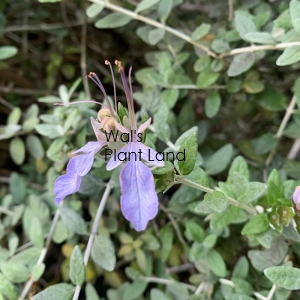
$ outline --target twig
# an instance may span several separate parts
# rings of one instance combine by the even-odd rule
[[[146,282],[162,284],[169,285],[176,284],[180,284],[184,286],[188,289],[194,292],[196,291],[196,287],[192,285],[184,283],[180,283],[174,280],[167,279],[154,277],[139,277],[139,279],[142,279],[146,281]]]
[[[233,7],[233,0],[228,0],[228,20],[231,21],[232,21],[233,17],[233,10],[234,12]]]
[[[276,286],[274,283],[266,299],[267,300],[272,300],[274,294],[276,290]]]
[[[192,40],[191,37],[171,27],[165,25],[152,19],[146,17],[138,14],[129,10],[123,8],[119,6],[103,0],[89,0],[92,2],[100,4],[105,5],[106,8],[111,10],[122,14],[128,16],[133,19],[138,20],[145,23],[155,27],[165,29],[165,31],[170,33],[193,45],[198,48],[202,49],[204,51],[209,55],[213,57],[217,57],[216,53],[211,50],[206,46],[198,42]]]
[[[10,32],[32,31],[45,31],[54,30],[58,29],[65,28],[65,24],[61,23],[54,23],[52,24],[45,24],[25,25],[19,25],[7,26],[4,31],[5,33]],[[82,21],[76,21],[74,22],[70,22],[69,25],[71,27],[78,26],[82,25]]]
[[[171,214],[169,213],[164,205],[160,204],[161,209],[163,210],[171,222],[171,223],[175,230],[177,235],[178,239],[183,246],[184,247],[188,246],[187,245],[187,244],[184,239],[182,235],[178,225],[177,223]]]
[[[60,211],[61,210],[57,209],[54,216],[45,244],[44,248],[43,248],[37,263],[38,266],[44,262],[45,258],[50,246],[52,237],[55,227],[60,215]],[[34,282],[33,278],[30,278],[26,284],[19,298],[19,300],[23,300],[28,293],[31,287]]]
[[[300,149],[300,138],[296,138],[294,142],[290,150],[290,151],[287,156],[288,159],[291,160],[295,159]]]
[[[27,40],[27,44],[26,46],[28,49],[29,50],[34,54],[40,57],[41,57],[42,60],[47,60],[44,57],[44,55],[42,56],[39,50],[35,47],[28,43],[28,41]],[[11,32],[7,32],[6,35],[8,37],[14,41],[20,44],[24,43],[23,42],[22,38],[21,38],[15,34]]]
[[[267,297],[265,297],[259,293],[257,292],[252,293],[258,298],[262,300],[272,300],[275,292],[276,290],[276,286],[274,283]]]
[[[7,107],[11,110],[15,109],[14,108],[14,106],[1,97],[0,98],[0,103]]]
[[[25,95],[32,96],[30,95],[39,96],[51,95],[58,96],[59,94],[56,90],[52,90],[36,89],[16,88],[7,87],[3,86],[0,86],[0,92],[7,94],[9,93],[13,93],[21,95]],[[103,99],[103,95],[99,94],[95,94],[94,93],[93,98],[98,99]],[[74,92],[73,95],[75,97],[79,96],[81,94],[77,92]],[[122,99],[122,95],[117,98]],[[92,99],[88,99],[86,100],[90,100]]]
[[[97,232],[99,223],[101,218],[108,198],[110,194],[111,188],[112,190],[112,185],[111,181],[109,181],[106,186],[106,188],[103,195],[98,208],[92,227],[87,246],[84,257],[84,264],[86,267],[91,253],[92,248]],[[81,286],[77,284],[73,298],[73,300],[77,300],[79,296],[81,290]]]
[[[218,58],[223,58],[229,56],[235,55],[247,52],[251,52],[267,50],[278,50],[287,48],[293,46],[297,45],[298,47],[300,44],[300,42],[291,42],[287,43],[280,43],[272,45],[252,45],[248,47],[237,48],[232,50],[228,52],[223,53],[218,56]]]
[[[28,52],[28,34],[25,30],[22,34],[22,55],[26,57]],[[28,22],[28,10],[29,0],[25,0],[24,2],[24,6],[23,17],[23,26],[26,26]]]
[[[177,273],[183,272],[188,270],[194,268],[194,265],[190,263],[188,263],[178,266],[167,268],[165,272],[166,274]]]
[[[1,206],[0,207],[0,215],[1,213],[11,216],[15,215],[14,214],[13,212]]]

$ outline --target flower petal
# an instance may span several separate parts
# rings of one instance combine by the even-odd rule
[[[149,126],[151,122],[151,118],[149,118],[146,122],[141,125],[140,126],[138,129],[137,133],[141,133],[145,131]]]
[[[81,178],[77,173],[77,163],[76,159],[72,158],[69,162],[67,169],[67,174],[58,177],[54,183],[54,192],[56,196],[55,201],[57,205],[67,196],[77,192],[79,190],[81,182]]]
[[[131,221],[135,230],[140,231],[145,230],[146,227],[149,220],[153,219],[158,214],[158,198],[155,189],[154,178],[149,168],[140,161],[129,161],[122,170],[120,174],[120,183],[122,195],[121,196],[121,209],[123,214],[127,220]]]
[[[93,164],[94,158],[94,153],[92,152],[88,154],[82,154],[75,157],[72,159],[76,159],[77,169],[77,173],[79,176],[83,176],[87,174],[91,169]]]
[[[86,145],[74,152],[72,153],[78,153],[82,152],[87,154],[93,152],[94,154],[101,150],[101,148],[107,143],[104,141],[99,141],[95,142],[88,142]]]
[[[163,155],[159,153],[153,149],[142,144],[141,143],[140,148],[142,152],[142,156],[141,154],[142,159],[146,161],[146,162],[155,166],[162,167],[164,166]]]
[[[94,131],[96,137],[99,143],[101,141],[106,141],[106,139],[105,134],[100,131],[102,128],[102,124],[94,119],[94,118],[91,117],[90,119],[92,127]]]
[[[130,131],[124,126],[117,122],[115,122],[115,126],[117,129],[118,130],[123,133],[131,134],[130,133]]]

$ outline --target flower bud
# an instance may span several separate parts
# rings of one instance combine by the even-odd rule
[[[300,186],[297,186],[293,194],[293,202],[294,202],[296,206],[296,210],[299,210],[300,212]]]
[[[107,117],[111,117],[111,114],[109,108],[101,108],[103,109],[99,110],[97,117],[100,122],[102,123]]]

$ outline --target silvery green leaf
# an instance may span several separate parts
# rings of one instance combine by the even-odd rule
[[[233,270],[233,277],[240,278],[244,278],[248,275],[249,269],[249,263],[246,257],[244,256],[242,256],[238,261]]]
[[[243,228],[241,233],[244,235],[253,235],[261,233],[267,231],[269,228],[269,221],[266,215],[267,214],[260,214],[251,218],[249,222],[245,224],[245,225]]]
[[[248,33],[257,31],[255,23],[253,21],[252,16],[248,13],[241,11],[235,11],[235,15],[234,22],[235,27],[239,34],[242,39],[245,39],[245,35]]]
[[[247,40],[253,43],[264,44],[274,44],[276,43],[274,39],[270,33],[266,32],[251,32],[249,33],[248,33],[243,37]]]
[[[147,287],[148,283],[145,280],[141,279],[137,279],[131,284],[127,286],[124,292],[123,299],[125,300],[136,299],[143,294],[143,293]]]
[[[153,6],[158,2],[160,1],[158,0],[142,0],[137,6],[135,10],[135,13],[138,13],[147,9],[148,9]]]
[[[196,40],[198,40],[202,38],[209,33],[211,26],[210,24],[202,23],[201,25],[194,30],[191,36],[191,39],[195,41]]]
[[[14,285],[1,273],[0,274],[0,293],[7,297],[7,299],[12,300],[17,300],[18,298],[18,294],[16,289]]]
[[[43,263],[41,264],[37,264],[33,267],[31,277],[32,275],[32,277],[34,281],[38,281],[43,274],[45,269],[45,264]]]
[[[227,72],[227,75],[231,77],[234,77],[239,75],[245,72],[249,69],[250,69],[253,64],[254,64],[255,60],[253,53],[249,52],[245,53],[243,53],[235,55],[232,62],[231,63]]]
[[[74,285],[64,283],[61,283],[50,286],[41,292],[32,297],[32,300],[71,300],[73,296],[75,289]]]
[[[264,271],[265,276],[275,284],[280,287],[290,290],[299,290],[300,288],[300,269],[287,266],[277,266],[275,267],[271,267],[265,270]]]
[[[44,154],[44,149],[42,144],[39,138],[35,135],[28,135],[26,138],[26,147],[32,157],[39,159],[43,158]]]
[[[209,207],[215,211],[219,213],[223,212],[227,207],[228,203],[226,196],[221,192],[217,191],[212,191],[214,192],[205,194],[204,199],[204,200]]]
[[[42,248],[44,244],[44,240],[43,235],[42,225],[38,217],[36,216],[32,218],[30,229],[30,239],[32,242],[34,246]]]
[[[300,59],[300,46],[298,45],[293,45],[295,46],[291,46],[285,49],[284,50],[277,60],[276,63],[278,66],[283,66],[292,64],[298,62]]]
[[[161,242],[161,251],[160,249],[161,260],[165,262],[169,256],[170,253],[172,248],[174,236],[174,232],[172,228],[169,226],[165,226],[160,229],[159,234]]]
[[[158,18],[159,18],[162,23],[166,23],[165,22],[169,15],[172,10],[173,2],[173,0],[161,0],[159,3],[157,13]]]
[[[12,46],[1,46],[0,49],[0,60],[8,59],[9,58],[17,54],[18,50],[16,47]]]
[[[152,288],[150,292],[150,300],[169,300],[169,299],[165,293],[158,289],[154,288]]]
[[[69,101],[69,95],[68,90],[66,86],[62,84],[63,85],[60,85],[58,89],[60,100],[61,98],[62,103],[67,104]]]
[[[35,126],[36,131],[40,134],[44,136],[46,136],[52,139],[59,137],[64,133],[63,127],[61,125],[49,124],[39,124]]]
[[[89,18],[92,18],[101,13],[102,9],[103,10],[105,6],[104,2],[103,4],[101,3],[93,3],[86,9],[86,13]]]
[[[78,245],[76,245],[73,250],[70,260],[70,268],[69,272],[70,278],[73,284],[76,285],[80,285],[80,286],[84,283],[86,274],[85,269],[82,253]]]
[[[163,28],[158,28],[154,29],[153,28],[150,32],[149,30],[148,37],[148,41],[151,45],[155,45],[164,37],[165,33],[165,29]]]
[[[30,276],[30,272],[28,268],[23,263],[10,261],[6,261],[1,263],[1,270],[3,274],[4,274],[6,278],[15,283],[19,283],[24,282],[28,280]]]
[[[56,224],[52,237],[52,239],[54,242],[59,244],[66,240],[68,237],[69,233],[68,229],[64,223],[60,220],[56,223]]]
[[[221,103],[221,99],[218,91],[216,90],[214,90],[210,93],[209,93],[205,101],[205,113],[208,118],[212,118],[218,113]]]
[[[7,120],[7,124],[17,124],[19,121],[21,117],[21,109],[19,107],[15,107],[10,113]]]
[[[22,139],[18,137],[16,137],[12,139],[9,145],[9,152],[12,159],[17,165],[21,165],[24,162],[25,158],[25,145]]]
[[[131,18],[125,15],[118,13],[112,13],[99,20],[95,23],[95,27],[98,28],[105,28],[103,29],[110,28],[115,28],[119,27],[124,26],[130,22],[131,20]]]
[[[86,226],[86,224],[80,215],[76,212],[68,207],[63,206],[59,208],[61,212],[61,218],[64,223],[68,228],[71,232],[75,232],[79,234],[85,234],[87,229]]]
[[[99,265],[104,269],[108,271],[110,271],[114,270],[116,262],[116,259],[114,247],[111,241],[107,236],[103,235],[98,235],[95,239],[92,249],[92,257],[95,263]]]
[[[220,149],[216,152],[207,160],[206,165],[206,170],[207,174],[212,175],[218,174],[219,173],[223,171],[227,166],[231,159],[233,152],[233,148],[231,144],[227,144]]]
[[[290,3],[290,13],[292,21],[293,26],[295,30],[299,33],[300,33],[300,2],[297,0],[292,0]]]
[[[212,249],[208,254],[206,257],[206,259],[207,263],[211,270],[214,274],[220,277],[225,277],[227,272],[225,263],[222,257],[217,251]]]
[[[100,300],[100,299],[95,288],[91,283],[87,283],[85,289],[86,300]]]

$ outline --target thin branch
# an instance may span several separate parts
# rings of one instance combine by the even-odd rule
[[[228,52],[223,53],[218,56],[218,58],[223,58],[229,56],[235,55],[248,52],[262,51],[267,50],[278,50],[287,48],[293,46],[299,46],[300,44],[300,42],[290,42],[288,43],[281,43],[270,45],[252,45],[248,47],[237,48],[232,50]]]
[[[287,156],[288,159],[291,160],[295,159],[300,149],[300,138],[296,138],[294,142]]]
[[[282,136],[284,131],[287,124],[290,119],[290,118],[294,112],[294,110],[296,103],[296,96],[294,95],[287,109],[283,119],[278,130],[276,134],[276,136],[279,140]],[[271,163],[273,157],[276,152],[276,147],[272,149],[272,150],[269,154],[269,155],[265,163],[265,167],[268,167]]]
[[[234,0],[228,0],[228,21],[232,21],[234,12],[233,1]]]
[[[5,208],[0,206],[0,215],[2,213],[8,215],[8,216],[12,216],[15,214],[13,212]]]
[[[184,248],[188,245],[187,244],[184,239],[182,235],[178,225],[174,218],[173,218],[172,214],[169,213],[164,205],[160,204],[160,208],[162,209],[169,219],[176,232],[178,239]]]
[[[87,246],[84,256],[84,264],[86,267],[90,256],[93,244],[98,230],[98,226],[101,218],[108,198],[110,194],[112,188],[112,184],[110,180],[106,186],[106,188],[103,195],[98,208],[92,227]],[[79,296],[81,290],[81,286],[77,284],[73,298],[73,300],[77,300]]]
[[[190,263],[187,263],[185,264],[173,267],[167,268],[165,272],[167,274],[175,273],[179,273],[184,272],[190,269],[194,268],[194,265]]]
[[[45,244],[44,248],[43,248],[37,263],[37,265],[41,265],[44,261],[50,246],[53,233],[58,220],[60,215],[60,211],[61,210],[57,209],[54,216]],[[26,284],[19,298],[19,300],[24,300],[26,296],[30,290],[31,287],[34,282],[33,278],[31,277]]]
[[[196,287],[192,285],[184,283],[180,283],[174,280],[167,279],[154,277],[139,277],[139,279],[142,279],[146,281],[146,282],[153,283],[163,284],[167,285],[180,284],[184,286],[188,289],[194,292],[196,291]]]
[[[24,25],[19,25],[7,26],[4,31],[5,33],[9,32],[13,32],[32,31],[45,31],[54,30],[58,29],[65,28],[65,24],[61,23],[55,23],[51,24],[44,24]],[[70,22],[69,25],[71,27],[78,26],[82,25],[82,21],[73,21],[75,22]]]
[[[273,295],[274,295],[276,290],[276,286],[274,283],[266,299],[267,300],[272,300],[273,299]]]
[[[170,33],[182,39],[207,53],[209,55],[213,57],[217,57],[216,53],[211,50],[206,46],[198,42],[192,40],[190,36],[183,33],[171,27],[165,25],[152,19],[146,17],[138,14],[134,12],[123,8],[119,6],[103,0],[89,0],[92,2],[100,4],[105,5],[106,8],[111,10],[122,14],[128,16],[133,19],[138,20],[142,22],[150,25],[154,27],[159,28],[165,29],[165,31]]]
[[[14,108],[14,106],[1,97],[0,98],[0,103],[7,107],[11,110],[15,109]]]

